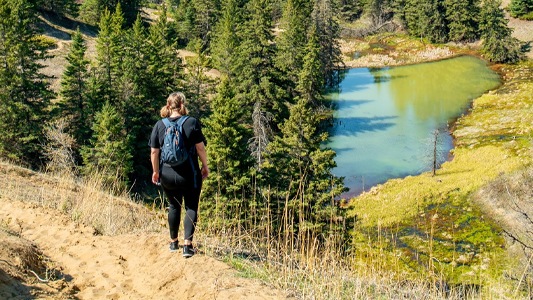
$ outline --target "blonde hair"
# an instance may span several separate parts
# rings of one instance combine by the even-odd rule
[[[185,101],[186,99],[184,94],[180,92],[175,92],[171,94],[170,94],[167,99],[167,104],[161,108],[160,114],[162,118],[165,118],[170,116],[173,110],[178,110],[179,115],[187,115],[188,111],[185,105]]]

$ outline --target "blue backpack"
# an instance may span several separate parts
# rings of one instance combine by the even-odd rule
[[[188,119],[188,116],[182,116],[177,122],[173,122],[166,118],[162,119],[163,122],[166,128],[165,131],[164,141],[161,148],[160,161],[161,164],[167,164],[171,166],[176,166],[181,164],[185,162],[189,157],[189,151],[185,148],[184,137],[182,131],[182,127],[184,122]]]

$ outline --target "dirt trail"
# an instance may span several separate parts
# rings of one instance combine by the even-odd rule
[[[228,299],[285,299],[284,293],[272,289],[256,281],[239,277],[229,266],[213,258],[199,254],[189,259],[183,258],[179,252],[169,253],[166,233],[147,235],[93,236],[94,229],[77,224],[55,210],[44,208],[35,204],[12,201],[0,198],[0,220],[3,232],[11,232],[10,237],[16,236],[30,241],[47,257],[55,264],[55,269],[61,270],[63,279],[45,284],[33,280],[34,284],[24,283],[24,288],[37,295],[39,299]],[[0,278],[0,299],[19,294],[22,287],[11,284],[1,285],[5,279]],[[13,266],[18,262],[11,257],[0,257],[0,273],[11,273],[5,270],[7,266]],[[7,238],[2,234],[2,247],[7,247]],[[33,277],[27,270],[26,275]]]

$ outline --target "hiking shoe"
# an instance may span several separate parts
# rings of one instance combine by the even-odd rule
[[[179,248],[178,241],[173,241],[175,242],[171,242],[169,248],[170,248],[170,252],[176,252],[178,249]]]
[[[192,245],[184,245],[183,250],[183,257],[187,258],[192,257],[195,253],[195,251]]]

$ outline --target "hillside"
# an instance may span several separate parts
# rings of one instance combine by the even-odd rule
[[[104,209],[116,212],[116,206],[128,206],[132,218],[142,219],[145,215],[155,222],[150,225],[131,229],[131,233],[122,233],[114,235],[102,235],[97,228],[73,220],[53,207],[66,201],[78,201],[83,193],[74,185],[68,188],[57,178],[41,174],[0,162],[0,239],[2,243],[0,250],[0,299],[176,299],[285,299],[285,294],[257,281],[240,277],[236,271],[223,262],[201,253],[187,260],[178,253],[168,252],[167,229],[160,224],[161,216],[140,205],[118,199]],[[108,220],[116,224],[121,220]],[[115,219],[125,218],[116,214]],[[48,193],[42,189],[54,192]]]
[[[264,284],[258,280],[244,279],[232,267],[212,257],[206,245],[198,244],[203,252],[189,260],[183,259],[179,253],[172,254],[168,252],[167,230],[165,226],[164,209],[152,210],[124,198],[102,195],[70,181],[34,172],[0,161],[0,238],[3,242],[0,251],[0,298],[15,299],[35,298],[40,299],[163,299],[178,298],[207,299],[280,299],[292,296]],[[70,34],[77,23],[59,24],[43,19],[46,35],[56,41],[57,47],[50,51],[55,56],[46,62],[45,72],[53,77],[52,88],[57,90],[70,43]],[[399,61],[405,63],[437,59],[453,55],[453,51],[424,44],[423,47],[407,53],[413,61]],[[533,22],[517,22],[511,23],[515,28],[515,36],[527,41],[533,32]],[[94,55],[94,28],[84,28],[83,32],[88,41],[89,55]],[[465,174],[465,183],[471,175],[470,170],[457,168],[448,173]],[[89,203],[94,199],[100,201],[97,205],[81,208],[80,196]],[[405,182],[394,181],[389,185],[397,185],[405,195],[412,192],[405,189]],[[466,167],[480,168],[470,156],[463,156],[474,164]],[[376,67],[390,59],[383,56],[386,60],[377,59]],[[456,184],[457,177],[449,177],[448,183]],[[411,41],[407,40],[403,47],[412,47]],[[346,52],[354,52],[351,46],[348,42]],[[435,185],[445,186],[432,179],[428,178]],[[414,177],[410,179],[419,187],[419,182]],[[386,196],[386,191],[383,187],[379,192]],[[368,56],[366,63],[359,61],[359,65],[368,65]],[[454,191],[456,185],[448,189]]]

